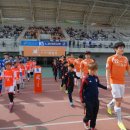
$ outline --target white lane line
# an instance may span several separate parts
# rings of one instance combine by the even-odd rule
[[[31,128],[36,127],[40,126],[38,127],[52,126],[66,125],[73,124],[78,124],[82,123],[81,119],[80,121],[75,121],[65,122],[51,123],[44,123],[40,124],[28,125],[19,126],[9,127],[4,127],[0,128],[0,130],[8,130],[22,128]],[[115,117],[109,118],[110,117],[106,118],[101,118],[97,119],[97,122],[104,121],[115,120]],[[123,116],[123,118],[130,118],[130,115],[126,115],[128,116]]]

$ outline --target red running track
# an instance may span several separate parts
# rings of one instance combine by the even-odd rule
[[[5,94],[1,97],[0,98],[0,130],[84,130],[83,124],[82,121],[84,114],[84,110],[79,100],[78,91],[76,87],[73,94],[73,97],[75,106],[74,108],[70,107],[69,104],[67,96],[64,92],[59,89],[60,85],[60,82],[56,82],[51,78],[45,79],[44,77],[43,81],[44,93],[42,94],[34,94],[33,91],[33,80],[29,81],[31,82],[26,82],[26,84],[25,88],[21,90],[21,94],[17,94],[15,100],[15,104],[14,109],[12,113],[9,113],[8,106],[8,99],[6,94]],[[118,129],[116,121],[115,116],[110,117],[106,112],[106,104],[112,99],[110,91],[100,90],[100,110],[98,116],[96,129],[99,130],[120,130]],[[128,77],[126,79],[126,92],[122,106],[123,116],[123,120],[127,128],[127,130],[130,130],[130,81]],[[105,77],[100,77],[101,82],[105,85]]]

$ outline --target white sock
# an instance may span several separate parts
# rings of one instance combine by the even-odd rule
[[[121,107],[116,107],[115,105],[114,109],[117,116],[117,118],[118,122],[122,122]]]
[[[106,105],[109,107],[114,107],[115,103],[115,99],[113,99]]]

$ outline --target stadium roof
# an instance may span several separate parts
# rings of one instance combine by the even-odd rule
[[[88,25],[95,25],[116,26],[120,26],[125,25],[129,26],[130,24],[130,0],[0,0],[0,19],[1,23],[5,23],[10,21],[23,22],[24,20],[24,23],[29,22],[44,22],[63,23],[67,23],[80,24],[85,26]]]

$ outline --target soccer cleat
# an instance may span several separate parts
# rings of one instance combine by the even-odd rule
[[[120,129],[121,130],[127,130],[124,125],[123,122],[118,122],[118,126]]]
[[[84,126],[85,130],[89,130],[90,128],[89,123],[87,122],[85,123],[84,121]]]
[[[10,113],[11,113],[13,109],[14,103],[10,103],[9,105],[9,109]]]
[[[68,90],[65,90],[65,93],[68,94]]]
[[[111,107],[107,105],[107,113],[112,116],[112,111]]]
[[[73,102],[70,102],[70,106],[73,107],[74,106]]]

